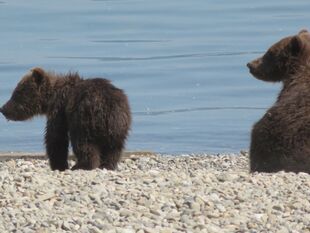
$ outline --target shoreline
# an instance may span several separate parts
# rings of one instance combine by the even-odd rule
[[[120,233],[149,233],[200,232],[204,233],[257,232],[264,232],[299,233],[310,232],[310,204],[309,200],[310,180],[310,175],[305,173],[290,173],[280,172],[272,174],[248,172],[248,154],[182,156],[154,155],[132,155],[122,160],[116,171],[110,171],[97,169],[90,171],[79,170],[75,171],[67,170],[63,172],[51,171],[48,165],[48,161],[43,159],[12,159],[0,162],[0,232],[14,232],[17,228],[25,232],[97,232]],[[70,165],[75,162],[71,160]]]
[[[0,152],[0,161],[4,161],[14,159],[39,159],[43,160],[47,159],[47,154],[46,156],[45,152]],[[149,151],[126,151],[122,153],[121,161],[122,160],[129,158],[133,156],[156,156],[157,154],[153,152]],[[75,160],[75,156],[71,153],[69,153],[68,159],[71,160]]]

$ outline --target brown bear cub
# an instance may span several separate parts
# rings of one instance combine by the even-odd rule
[[[58,170],[62,171],[68,168],[68,148],[70,139],[73,151],[77,159],[77,163],[71,169],[82,169],[89,170],[97,168],[115,169],[119,160],[127,138],[131,123],[131,117],[130,108],[127,97],[122,90],[115,87],[108,80],[99,78],[91,79],[83,79],[76,73],[71,73],[64,75],[57,75],[51,72],[47,72],[40,68],[34,68],[29,73],[24,76],[15,89],[10,100],[0,109],[1,113],[9,120],[17,121],[21,121],[29,119],[36,115],[45,114],[47,118],[45,141],[47,154],[50,164],[52,170]]]
[[[247,64],[252,75],[261,80],[275,82],[283,82],[283,87],[278,97],[276,102],[254,126],[252,130],[250,150],[250,170],[253,172],[276,172],[281,170],[295,172],[305,172],[310,173],[310,33],[303,29],[298,35],[287,37],[274,44],[263,56]]]

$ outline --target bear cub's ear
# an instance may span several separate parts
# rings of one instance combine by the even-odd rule
[[[39,85],[43,82],[44,76],[45,73],[43,69],[38,67],[36,67],[32,69],[31,68],[32,76],[37,84],[38,85]]]
[[[294,56],[298,56],[300,53],[303,47],[303,42],[300,36],[296,35],[298,36],[293,36],[290,43],[291,50],[291,54]]]
[[[309,33],[307,29],[303,29],[299,31],[298,35],[300,35],[304,33]]]

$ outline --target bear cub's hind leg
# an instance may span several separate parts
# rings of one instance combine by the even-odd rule
[[[101,169],[104,168],[108,170],[115,170],[117,167],[117,165],[121,157],[122,149],[122,147],[119,148],[109,149],[104,150],[104,153],[101,154],[101,162],[100,167]]]
[[[97,147],[91,144],[83,145],[81,143],[77,145],[79,146],[73,145],[73,151],[76,157],[77,157],[77,161],[76,164],[70,169],[75,170],[79,169],[90,170],[95,169],[100,167],[100,162],[101,164],[100,157],[100,152],[97,148]]]

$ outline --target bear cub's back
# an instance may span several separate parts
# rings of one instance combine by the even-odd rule
[[[69,95],[68,104],[70,111],[73,111],[83,106],[87,105],[92,108],[100,108],[108,110],[109,109],[111,110],[125,105],[125,111],[128,107],[129,112],[129,106],[127,97],[124,92],[120,89],[111,84],[109,80],[101,78],[95,78],[91,79],[81,79],[72,90],[72,93]]]

